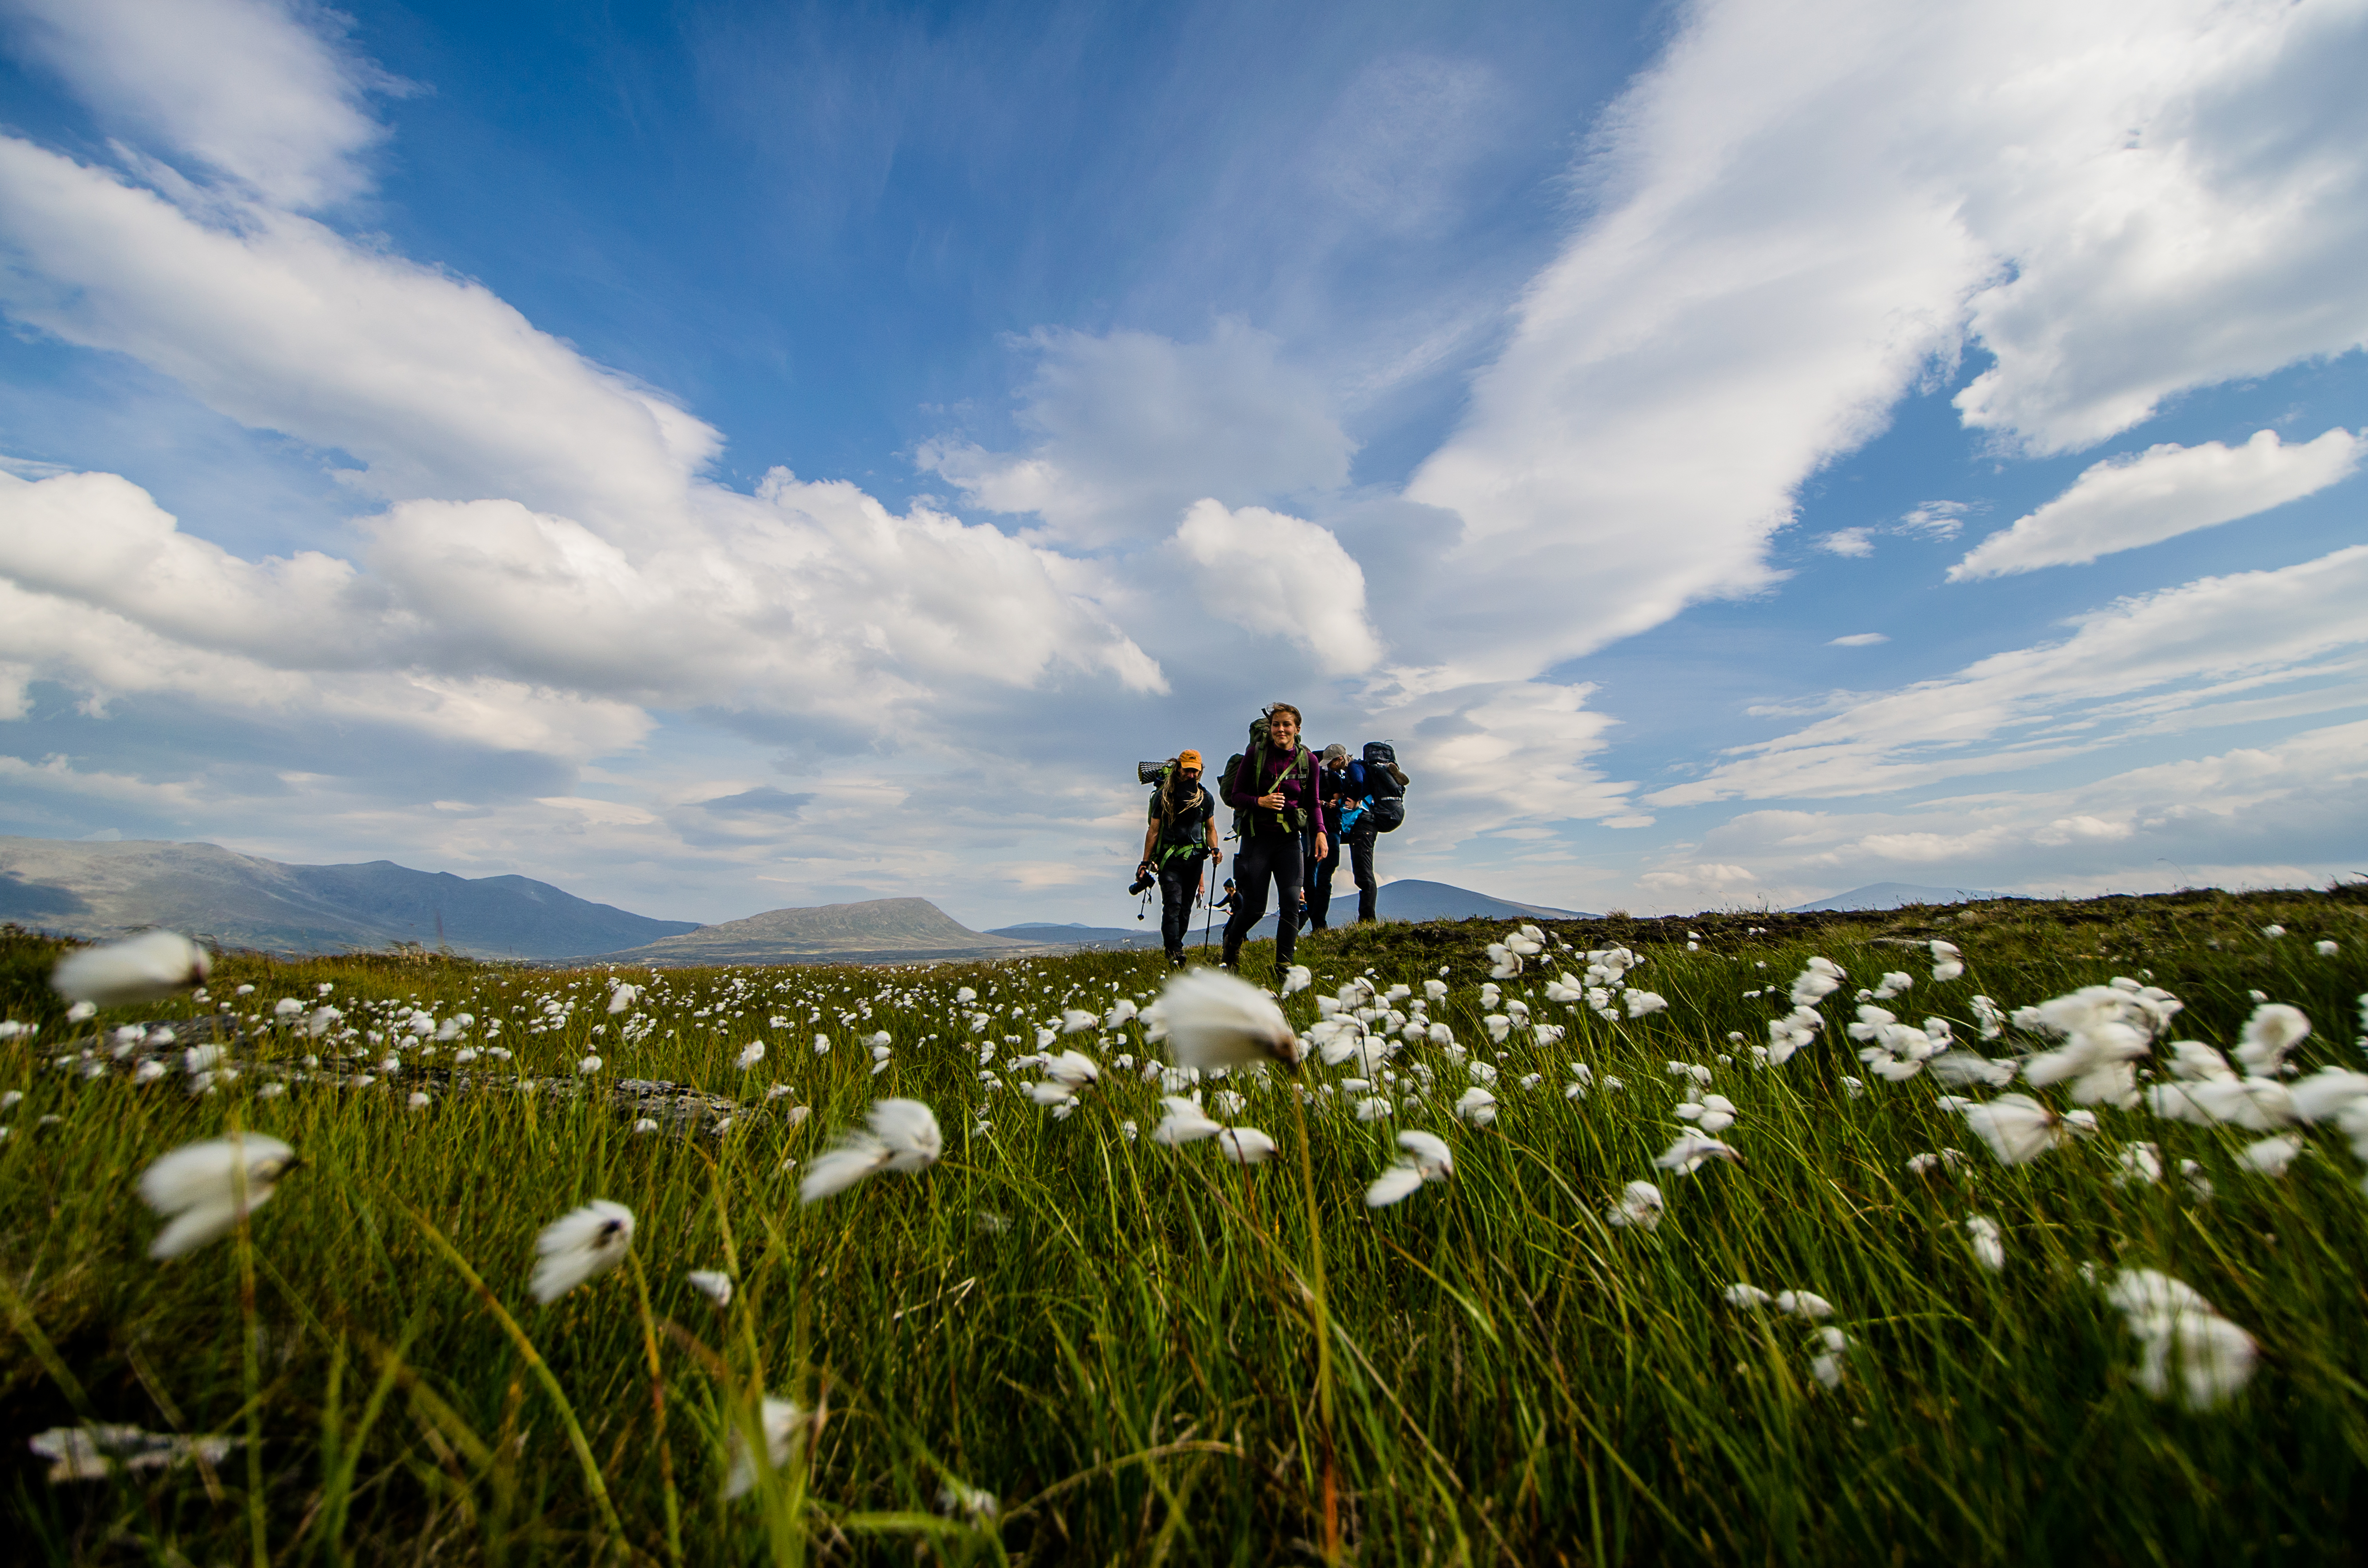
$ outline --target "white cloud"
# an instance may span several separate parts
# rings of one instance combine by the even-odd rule
[[[1939,540],[1954,538],[1961,529],[1963,518],[1975,509],[1967,504],[1948,500],[1937,500],[1924,503],[1902,515],[1891,528],[1894,532]]]
[[[1846,558],[1861,558],[1873,555],[1874,548],[1867,528],[1854,528],[1830,532],[1820,537],[1815,542],[1817,548],[1830,553]]]
[[[1763,880],[1804,894],[1890,879],[2053,893],[2143,891],[2187,885],[2298,886],[2356,871],[2368,840],[2368,722],[2306,731],[2278,743],[2135,768],[2062,790],[1941,798],[1896,812],[1850,813],[1774,809],[1740,814],[1709,831],[1700,847],[1752,865]]]
[[[598,702],[828,716],[846,722],[937,726],[996,689],[1031,687],[1058,666],[1111,678],[1133,692],[1165,689],[1160,670],[1087,599],[1056,584],[1045,552],[996,530],[919,509],[901,518],[848,483],[803,483],[776,470],[755,498],[696,486],[689,515],[662,540],[617,545],[576,522],[506,501],[406,501],[370,522],[363,567],[313,551],[256,565],[183,533],[144,492],[116,476],[81,473],[35,482],[0,476],[0,581],[54,642],[19,627],[0,651],[102,700],[114,692],[172,689],[277,704],[301,701],[310,676],[371,670],[374,678]],[[80,610],[103,614],[106,633],[71,630]],[[617,729],[619,745],[639,737],[641,721]]]
[[[368,93],[403,87],[346,51],[333,35],[344,18],[311,6],[261,0],[15,0],[16,31],[23,50],[56,74],[105,121],[163,142],[281,208],[302,210],[360,193],[370,182],[360,159],[384,138],[385,130],[364,108]]]
[[[1637,885],[1661,904],[1699,908],[1723,904],[1740,897],[1757,898],[1759,892],[1758,875],[1744,866],[1725,863],[1708,862],[1643,873],[1637,879]]]
[[[2250,516],[2315,493],[2351,475],[2368,450],[2368,439],[2338,427],[2304,445],[2287,446],[2266,428],[2235,449],[2215,441],[2191,448],[2167,443],[2091,466],[2063,494],[1981,542],[1948,573],[1951,581],[1959,581],[2032,571],[2049,565],[2086,563],[2100,557]]]
[[[2368,62],[2368,9],[2352,0],[2286,5],[2141,4],[2031,7],[2031,66],[1978,95],[2001,139],[1989,178],[1969,193],[1968,224],[2009,267],[1971,299],[1971,331],[1998,361],[1957,396],[1965,422],[2036,453],[2076,451],[2143,422],[2170,395],[2368,344],[2368,105],[2358,85]],[[2017,28],[2010,7],[1987,7],[2007,36]]]
[[[2239,694],[2344,676],[2355,665],[2328,656],[2368,640],[2359,606],[2368,595],[2368,547],[2353,547],[2289,568],[2207,578],[2124,601],[2078,619],[2074,635],[2061,642],[1994,654],[1949,677],[1850,700],[1831,716],[1772,740],[1736,748],[1703,778],[1646,797],[1656,805],[1693,804],[1717,800],[1859,796],[1975,773],[2007,771],[2095,747],[2135,728],[2153,733],[2265,716],[2259,700]],[[2357,704],[2362,697],[2355,683],[2306,693],[2289,702],[2286,714]]]
[[[1225,318],[1203,344],[1181,344],[1147,333],[1121,331],[1098,337],[1068,331],[1042,331],[1026,341],[1038,358],[1019,422],[1038,439],[1025,453],[996,453],[951,438],[926,443],[916,455],[920,466],[947,479],[977,506],[1006,514],[1036,514],[1056,539],[1090,548],[1151,541],[1193,500],[1212,495],[1231,507],[1333,490],[1346,484],[1354,445],[1336,423],[1325,388],[1313,375],[1282,360],[1273,337]]]
[[[1190,563],[1203,607],[1211,615],[1252,631],[1284,638],[1305,647],[1326,675],[1351,674],[1369,668],[1382,656],[1382,643],[1365,617],[1365,584],[1360,568],[1328,530],[1315,524],[1254,506],[1231,511],[1214,499],[1201,499],[1188,510],[1174,537],[1176,548]]]
[[[244,424],[351,453],[370,466],[354,483],[388,499],[506,497],[617,529],[658,528],[680,514],[688,483],[721,447],[718,433],[662,397],[586,360],[481,286],[352,243],[314,222],[268,209],[245,209],[234,227],[211,227],[153,193],[13,137],[0,136],[0,243],[12,265],[0,268],[0,305],[17,319],[83,347],[126,354],[176,380],[209,406]]]
[[[1857,647],[1879,645],[1889,642],[1888,635],[1878,632],[1865,632],[1841,636],[1830,640],[1827,645],[1840,647]]]
[[[1506,351],[1474,383],[1467,422],[1417,473],[1409,496],[1461,514],[1466,531],[1426,606],[1448,678],[1520,677],[1664,621],[1690,603],[1767,585],[1766,544],[1811,472],[1883,429],[1890,404],[1972,343],[1998,357],[1962,401],[1967,422],[2041,451],[2079,447],[2127,427],[2172,391],[2349,349],[2368,335],[2367,96],[2356,92],[2364,11],[2356,4],[2232,6],[2194,0],[2057,5],[2042,0],[1904,7],[1851,0],[1780,6],[1707,0],[1691,7],[1665,57],[1608,114],[1584,174],[1592,214],[1522,298]]]

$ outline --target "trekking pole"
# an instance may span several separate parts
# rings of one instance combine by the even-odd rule
[[[1213,922],[1214,889],[1210,884],[1210,880],[1204,875],[1201,890],[1201,897],[1207,913],[1204,918],[1204,927],[1202,948],[1205,953]]]

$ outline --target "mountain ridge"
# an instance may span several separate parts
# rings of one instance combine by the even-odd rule
[[[514,874],[474,879],[413,869],[387,860],[320,866],[279,862],[209,844],[153,840],[95,842],[0,836],[0,917],[70,936],[103,938],[154,926],[169,926],[224,946],[289,952],[382,948],[407,941],[484,958],[558,959],[696,930],[697,922],[660,920],[576,897],[553,885]]]

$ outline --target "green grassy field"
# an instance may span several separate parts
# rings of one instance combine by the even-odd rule
[[[1350,979],[1449,988],[1429,1011],[1471,1054],[1409,1046],[1383,1119],[1360,1121],[1336,1067],[1231,1081],[1280,1153],[1257,1168],[1151,1141],[1162,1093],[1139,1022],[1068,1036],[1105,1074],[1065,1119],[1032,1103],[1011,1063],[1067,1010],[1150,1003],[1163,979],[1156,953],[909,971],[794,968],[661,972],[629,1012],[609,1013],[609,975],[432,960],[222,959],[208,996],[68,1022],[41,984],[55,950],[20,934],[0,947],[0,1012],[40,1031],[1,1046],[0,1240],[11,1560],[178,1563],[879,1561],[1083,1562],[2305,1562],[2350,1560],[2368,1519],[2363,1168],[2331,1124],[2277,1177],[2237,1159],[2260,1133],[2100,1107],[2100,1131],[2021,1165],[2001,1165],[1927,1074],[1893,1084],[1868,1075],[1843,1028],[1884,971],[1916,977],[1890,1009],[1977,1041],[1976,993],[2010,1010],[2121,974],[2165,987],[2186,1004],[2169,1034],[2232,1048],[2261,995],[2312,1020],[2294,1064],[2361,1066],[2368,900],[2342,891],[1975,905],[1961,911],[1562,923],[1504,994],[1567,1036],[1489,1038],[1480,992],[1503,923],[1354,928],[1302,941],[1315,984],[1283,1004],[1299,1026]],[[286,1140],[303,1161],[236,1237],[159,1264],[136,1179],[159,1154],[239,1126]],[[2082,1268],[2156,1267],[2189,1283],[2260,1346],[2251,1381],[2207,1410],[2141,1388],[2142,1346]],[[261,1066],[193,1094],[188,1074],[85,1075],[81,1052],[126,1022],[195,1017],[228,1004],[268,1062],[320,1055],[375,1081],[268,1095]],[[885,1096],[926,1101],[945,1129],[943,1162],[801,1207],[800,1175]],[[260,1441],[197,1461],[52,1484],[28,1439],[87,1420]],[[541,1227],[595,1198],[634,1211],[632,1261],[543,1307],[526,1294]],[[746,1105],[723,1131],[636,1133],[606,1089],[625,1077],[685,1082]],[[1678,1176],[1653,1164],[1684,1127],[1673,1062],[1702,1067],[1737,1118],[1722,1135],[1745,1158]],[[762,1392],[813,1414],[784,1466],[736,1501],[722,1497],[729,1445]],[[1669,1005],[1633,1021],[1547,999],[1547,982],[1615,943],[1645,958],[1626,980]],[[1847,969],[1820,1040],[1774,1069],[1751,1059],[1810,956]],[[1409,1126],[1449,1141],[1453,1176],[1377,1210],[1363,1197]],[[1726,1301],[1733,1284],[1815,1291],[1836,1309],[1823,1324]],[[1606,1210],[1638,1178],[1667,1196],[1658,1229],[1608,1224]],[[1453,1115],[1475,1062],[1495,1069],[1493,1126]],[[281,997],[345,1012],[318,1040],[272,1014]],[[1980,1215],[2002,1230],[2004,1270],[1978,1267],[1961,1221]],[[604,1059],[575,1097],[518,1091],[518,1074],[572,1080],[587,1053]],[[402,1043],[416,1012],[474,1020],[442,1042]],[[2162,1180],[2115,1180],[2138,1140],[2157,1145]],[[1932,937],[1963,949],[1964,978],[1932,981]],[[737,1290],[721,1311],[684,1278],[723,1270]],[[1848,1336],[1829,1388],[1814,1364],[1827,1327]],[[1950,1148],[1967,1159],[1911,1173],[1909,1159]],[[1991,1056],[2041,1046],[2010,1029]]]

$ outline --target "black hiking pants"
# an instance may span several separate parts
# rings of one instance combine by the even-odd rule
[[[1181,966],[1185,960],[1185,945],[1201,886],[1203,857],[1196,852],[1178,856],[1162,866],[1157,874],[1162,903],[1161,936],[1169,965]]]
[[[1327,834],[1326,857],[1309,861],[1309,884],[1305,903],[1307,924],[1310,929],[1320,931],[1327,928],[1333,881],[1342,857],[1342,846],[1338,834]]]
[[[1374,869],[1376,830],[1368,824],[1360,824],[1347,835],[1353,877],[1359,892],[1359,911],[1357,918],[1360,922],[1372,922],[1377,919],[1378,883]]]
[[[1236,905],[1225,929],[1223,962],[1234,968],[1248,932],[1266,914],[1268,881],[1272,879],[1277,903],[1277,971],[1291,965],[1301,913],[1304,846],[1297,834],[1285,833],[1252,836],[1244,840],[1235,858]]]

